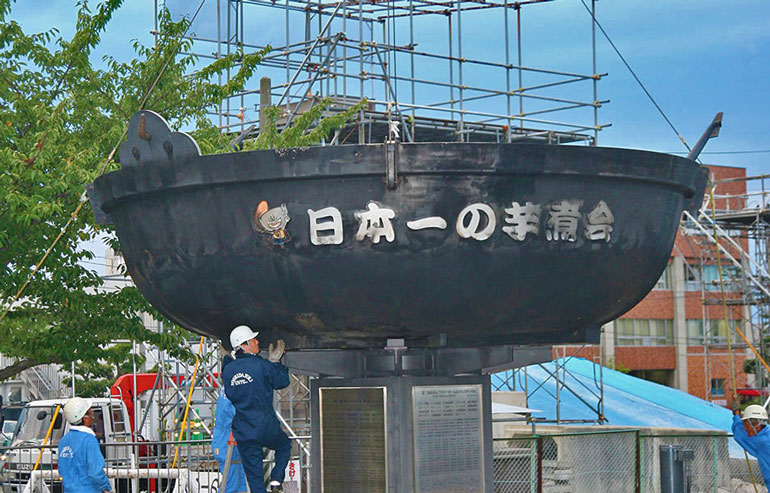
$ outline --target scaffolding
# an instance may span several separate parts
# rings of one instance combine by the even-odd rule
[[[260,100],[261,87],[252,79],[243,91],[227,99],[219,108],[212,108],[212,118],[223,132],[258,135],[260,106],[266,102],[284,110],[279,124],[286,128],[296,116],[328,96],[333,102],[325,114],[341,113],[366,97],[368,104],[353,123],[329,136],[325,144],[374,143],[392,139],[396,133],[403,142],[497,142],[530,141],[597,145],[599,131],[608,125],[599,123],[598,109],[606,102],[598,99],[598,83],[606,74],[597,72],[595,27],[590,14],[574,21],[576,29],[583,28],[588,42],[583,58],[562,63],[584,70],[560,70],[527,65],[522,26],[525,11],[539,9],[553,0],[508,1],[456,0],[339,1],[331,2],[300,0],[212,0],[203,4],[202,11],[191,27],[192,53],[202,59],[217,59],[235,52],[253,52],[273,47],[263,59],[258,73],[269,78],[269,97]],[[229,80],[229,71],[218,82]],[[189,13],[181,10],[174,17]]]
[[[207,338],[183,342],[192,354],[198,353],[198,346],[202,345],[197,369],[194,373],[194,362],[173,359],[145,342],[135,348],[134,353],[144,354],[147,358],[144,367],[156,369],[154,383],[150,388],[137,387],[136,378],[143,368],[134,368],[133,373],[134,381],[130,388],[140,390],[133,402],[134,408],[131,413],[136,418],[132,428],[138,431],[143,437],[158,440],[177,440],[181,436],[188,441],[196,436],[211,436],[217,400],[223,388],[221,378],[221,360],[218,350],[220,342]],[[293,437],[309,435],[310,426],[309,419],[309,384],[305,376],[290,374],[290,386],[276,393],[274,405],[279,419]],[[188,396],[190,401],[187,423],[182,423]],[[122,395],[115,395],[121,388],[115,388],[113,395],[122,399]],[[164,330],[161,324],[159,330]]]
[[[770,242],[770,211],[768,207],[768,189],[765,181],[770,175],[742,176],[712,181],[713,211],[707,194],[705,206],[696,214],[685,213],[682,228],[688,241],[696,246],[691,250],[700,252],[700,258],[687,267],[696,269],[693,275],[700,279],[704,319],[713,318],[707,314],[711,306],[722,304],[718,281],[705,276],[705,266],[714,265],[717,247],[726,266],[725,303],[728,309],[729,331],[734,332],[731,325],[740,323],[743,331],[764,357],[767,349],[765,339],[768,334],[768,302],[770,298],[770,280],[768,260],[768,246]],[[710,397],[709,378],[715,365],[725,365],[724,360],[720,363],[709,356],[726,354],[717,333],[716,341],[704,331],[706,395]],[[754,368],[755,380],[751,390],[767,395],[768,375],[758,363]],[[733,337],[733,342],[740,349],[745,349],[745,345]]]
[[[605,365],[602,351],[594,351],[595,346],[585,344],[577,346],[557,346],[553,348],[554,358],[552,362],[539,364],[498,373],[499,379],[493,383],[493,391],[523,391],[528,401],[537,392],[546,393],[555,400],[554,419],[536,418],[528,418],[533,422],[541,424],[594,424],[601,425],[608,421],[605,415],[604,384],[603,369]],[[568,362],[574,357],[583,357],[592,361],[593,379],[587,384],[581,381],[569,368]],[[577,418],[566,413],[562,408],[561,394],[570,394],[585,408],[587,418]],[[541,379],[534,378],[530,368],[538,369],[546,376]],[[553,389],[548,388],[552,381]]]

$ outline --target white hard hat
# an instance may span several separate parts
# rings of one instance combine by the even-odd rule
[[[63,412],[65,417],[70,424],[78,424],[91,406],[91,401],[79,397],[75,397],[68,400],[63,408]]]
[[[232,330],[230,334],[230,343],[233,349],[236,349],[249,340],[258,336],[258,332],[253,332],[251,328],[245,325],[239,325]]]
[[[756,405],[750,405],[745,408],[742,414],[741,420],[754,419],[761,420],[766,422],[768,420],[768,416],[767,412],[763,406],[754,404]]]

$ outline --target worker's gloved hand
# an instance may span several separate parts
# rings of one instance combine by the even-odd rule
[[[269,361],[274,362],[279,362],[285,351],[285,344],[283,340],[279,339],[274,347],[272,343],[269,346],[268,351],[269,355],[268,357]]]
[[[231,356],[231,352],[226,350],[224,347],[225,346],[220,345],[218,351],[219,356],[222,358],[229,356]]]
[[[734,414],[739,415],[741,410],[741,406],[738,398],[733,398],[732,403],[732,409]]]

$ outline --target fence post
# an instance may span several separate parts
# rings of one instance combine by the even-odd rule
[[[537,461],[536,457],[537,453],[537,439],[535,434],[533,433],[531,440],[528,441],[529,445],[529,482],[528,480],[529,488],[529,493],[537,493]]]
[[[712,441],[713,463],[713,489],[714,493],[718,493],[718,468],[717,445],[717,437],[712,435]]]
[[[635,447],[636,451],[635,458],[635,493],[641,493],[641,446],[640,442],[641,440],[640,431],[636,429],[635,436],[636,434]]]
[[[537,439],[537,492],[542,493],[543,489],[543,439],[539,436]]]

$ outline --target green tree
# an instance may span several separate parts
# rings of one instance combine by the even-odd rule
[[[133,356],[131,343],[116,343],[105,348],[98,360],[78,361],[75,366],[77,396],[86,397],[94,397],[103,396],[119,375],[132,372],[133,367],[132,354],[137,366],[142,365],[146,359],[144,355],[138,353]],[[64,385],[70,386],[72,382],[70,376],[63,378]]]
[[[139,315],[142,311],[163,320],[133,286],[107,292],[99,275],[83,263],[93,261],[93,253],[78,246],[107,234],[112,247],[118,247],[112,230],[98,226],[83,193],[86,185],[101,173],[119,168],[110,153],[123,138],[128,119],[140,108],[152,109],[165,117],[173,128],[191,131],[204,152],[228,152],[231,136],[221,135],[207,118],[206,111],[245,86],[268,49],[253,53],[235,52],[200,69],[190,52],[191,42],[183,37],[190,21],[172,22],[168,11],[161,12],[157,45],[148,48],[135,41],[136,58],[125,63],[106,56],[104,69],[96,68],[90,60],[121,0],[108,0],[92,10],[85,0],[78,5],[76,32],[70,41],[62,38],[55,29],[29,35],[10,17],[12,0],[0,0],[0,309],[5,316],[0,323],[0,353],[20,359],[16,364],[0,370],[0,381],[38,364],[77,362],[82,377],[106,380],[114,377],[129,354],[111,341],[146,341],[181,358],[189,357],[180,340],[190,334],[164,320],[165,331],[158,333],[145,328]],[[301,116],[290,130],[280,135],[272,124],[271,131],[245,148],[283,147],[295,144],[307,145],[323,137],[331,128],[340,126],[360,109],[360,105],[337,117],[316,122],[330,101],[324,100],[308,115]],[[223,86],[212,82],[230,68],[236,74]],[[29,283],[25,284],[41,258],[45,261]],[[92,384],[93,392],[105,386],[102,381]],[[46,254],[67,224],[66,232]],[[12,301],[23,288],[23,296],[11,306]],[[279,113],[272,109],[273,122]]]
[[[625,366],[622,362],[617,360],[614,357],[610,358],[605,366],[619,372],[626,374],[630,374],[631,369]]]

